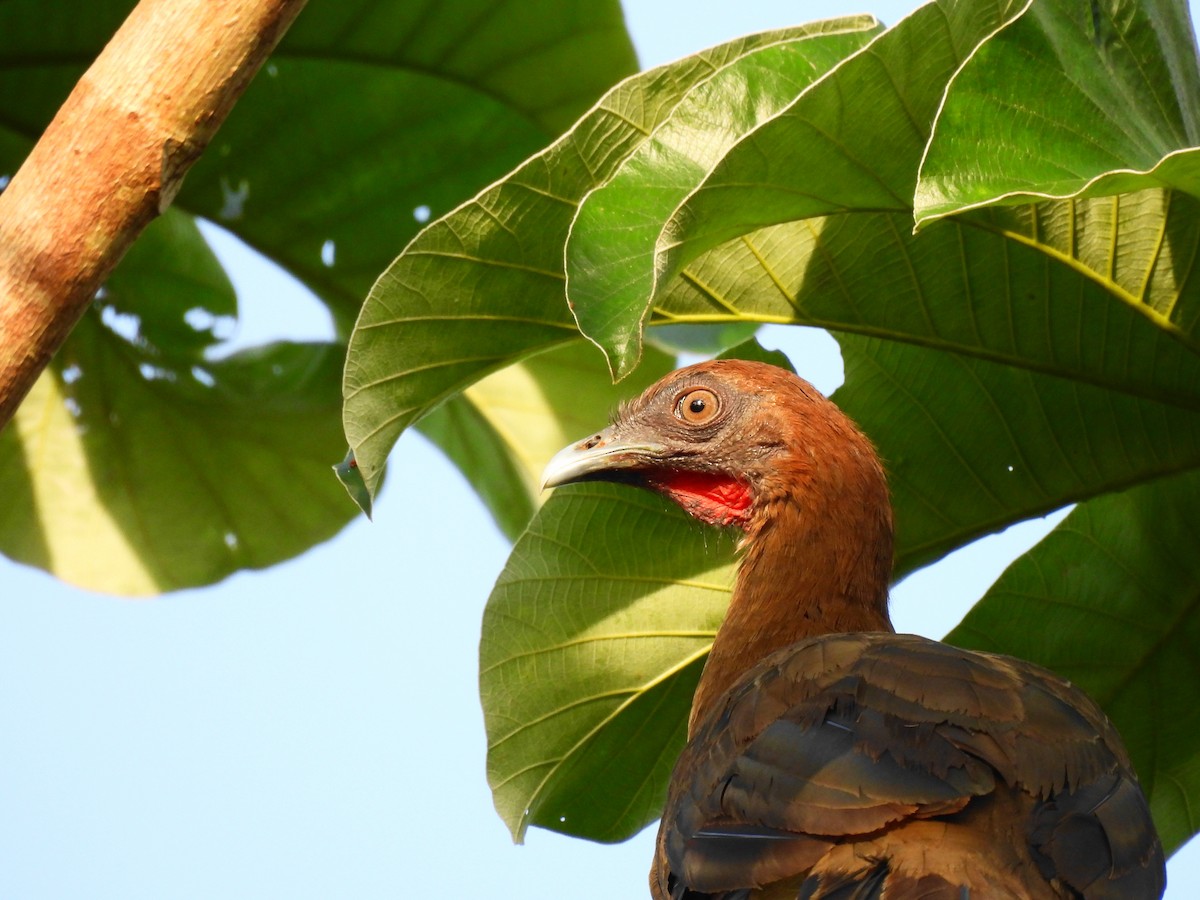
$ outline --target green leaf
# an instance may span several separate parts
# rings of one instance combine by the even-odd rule
[[[649,264],[664,219],[742,135],[783,107],[789,100],[851,53],[865,45],[881,29],[873,19],[860,17],[825,21],[788,31],[786,39],[742,56],[691,90],[666,122],[626,160],[609,181],[588,194],[578,211],[566,243],[567,294],[581,331],[604,349],[616,377],[627,375],[640,358],[642,326],[655,275]]]
[[[1181,0],[1151,0],[1141,3],[1097,2],[1086,4],[1064,0],[1040,0],[977,48],[950,84],[923,161],[914,196],[917,225],[962,210],[998,202],[1016,204],[1044,198],[1091,197],[1158,187],[1174,187],[1200,197],[1200,76],[1186,3]]]
[[[1183,195],[1145,192],[1129,197],[992,211],[942,222],[913,237],[906,216],[870,213],[812,219],[763,229],[716,248],[693,262],[665,289],[654,309],[652,324],[776,323],[809,325],[912,344],[1082,381],[1188,408],[1200,407],[1200,365],[1193,336],[1200,312],[1200,294],[1188,284],[1200,238],[1200,204]]]
[[[332,345],[279,344],[212,362],[197,358],[190,366],[180,355],[166,356],[111,331],[95,312],[87,314],[0,437],[0,549],[11,558],[43,568],[70,583],[110,593],[143,595],[214,582],[239,569],[265,567],[291,557],[337,532],[356,512],[327,466],[344,445],[338,428],[336,378],[341,362],[340,348]]]
[[[896,577],[900,577],[983,535],[1093,496],[1200,468],[1200,412],[1095,387],[1091,384],[900,343],[840,335],[847,382],[832,397],[874,440],[886,465],[896,516]]]
[[[967,53],[1011,14],[1012,3],[926,5],[835,66],[824,78],[808,83],[762,80],[761,91],[775,91],[770,104],[759,102],[770,113],[731,147],[714,139],[721,153],[704,156],[704,164],[683,169],[659,153],[625,169],[619,182],[596,192],[598,204],[607,192],[626,194],[634,205],[641,196],[657,197],[665,180],[673,189],[656,208],[659,222],[630,227],[612,227],[601,212],[587,217],[585,204],[568,243],[568,264],[573,243],[585,248],[568,282],[579,322],[610,337],[615,359],[630,359],[650,306],[673,289],[686,264],[702,253],[761,227],[853,210],[909,212],[916,172],[945,85]],[[583,265],[588,259],[608,260],[608,265]],[[705,147],[704,131],[691,142]],[[823,46],[815,39],[801,46]]]
[[[418,429],[437,444],[470,480],[504,534],[514,541],[528,524],[541,499],[541,473],[552,455],[606,418],[621,397],[643,389],[674,368],[674,358],[657,351],[649,351],[634,378],[619,389],[610,383],[601,354],[592,346],[579,340],[493,373],[423,418]]]
[[[1098,498],[1080,506],[1034,549],[1011,566],[946,640],[954,644],[1013,654],[1040,663],[1071,679],[1104,707],[1122,735],[1150,801],[1156,825],[1169,853],[1200,828],[1194,801],[1200,789],[1200,709],[1193,702],[1175,702],[1192,693],[1200,667],[1200,568],[1196,564],[1194,537],[1200,530],[1200,474],[1193,472],[1129,491]]]
[[[485,0],[452,0],[427,6],[391,3],[384,0],[312,0],[287,34],[283,47],[286,56],[343,58],[395,70],[414,81],[410,89],[428,83],[428,77],[469,87],[479,100],[491,96],[547,134],[559,134],[620,77],[638,68],[619,2],[598,2],[512,3],[500,10]],[[405,105],[437,110],[436,99],[409,96]]]
[[[380,278],[365,303],[350,342],[344,385],[346,432],[368,486],[374,492],[387,454],[402,431],[437,405],[484,376],[536,352],[569,341],[579,333],[564,300],[563,243],[581,197],[603,181],[662,124],[693,87],[755,49],[779,41],[778,32],[744,38],[626,80],[607,94],[570,132],[496,184],[422,232]]]
[[[242,568],[261,568],[289,558],[332,537],[356,512],[329,474],[329,461],[344,451],[336,383],[344,355],[339,345],[278,344],[219,359],[210,353],[233,324],[237,301],[229,282],[191,217],[172,209],[148,227],[58,353],[0,439],[1,494],[11,499],[0,513],[0,552],[82,587],[118,594],[145,595],[215,582]]]
[[[653,262],[660,292],[685,265],[705,251],[764,226],[850,211],[910,211],[918,166],[947,82],[970,51],[1017,11],[1019,3],[981,0],[971,3],[933,2],[916,10],[800,94],[784,110],[749,133],[728,152],[664,224]]]
[[[190,408],[193,365],[213,388],[202,393],[215,454],[245,415],[245,398],[224,391],[224,379],[257,376],[265,415],[254,432],[257,459],[290,460],[278,472],[319,471],[308,455],[319,444],[328,448],[321,490],[293,494],[291,517],[305,524],[284,542],[272,520],[244,516],[235,530],[240,546],[264,547],[263,553],[229,552],[225,529],[203,528],[193,535],[197,563],[189,569],[140,529],[129,528],[119,560],[127,573],[96,572],[95,588],[141,592],[204,583],[227,573],[230,562],[258,565],[301,550],[336,531],[354,512],[348,501],[329,507],[329,464],[342,456],[346,443],[326,441],[338,376],[336,349],[304,350],[329,361],[316,369],[331,382],[308,381],[313,433],[297,444],[292,421],[271,411],[294,407],[302,399],[275,377],[271,365],[244,356],[220,365],[201,352],[232,332],[237,301],[190,217],[208,218],[299,279],[329,306],[338,335],[346,335],[375,277],[428,218],[440,215],[539,148],[590,105],[603,90],[636,67],[617,1],[514,5],[499,16],[487,0],[453,0],[427,7],[370,0],[312,0],[187,178],[166,223],[154,225],[131,250],[102,292],[107,319],[129,336],[136,324],[136,348],[65,347],[57,370],[72,371],[70,359],[132,355],[152,373],[152,408]],[[12,174],[84,70],[133,7],[132,0],[44,4],[38,0],[11,0],[0,5],[0,175]],[[86,522],[125,517],[110,491],[97,491],[90,472],[120,469],[126,460],[100,458],[120,442],[89,440],[86,465],[65,466],[56,476]],[[89,383],[88,403],[109,409],[122,422],[140,421],[144,410],[122,404],[141,401],[144,377],[127,365]],[[59,526],[41,503],[7,508],[0,546],[20,546]],[[270,508],[278,489],[260,478],[249,454],[221,451],[227,481]],[[184,478],[156,480],[152,503],[171,508],[189,505],[195,488]],[[63,570],[68,554],[21,553],[79,582],[79,565]],[[29,499],[39,492],[40,468],[9,487]],[[143,466],[163,442],[157,439],[139,447]],[[116,337],[93,328],[87,341],[111,341]],[[65,397],[50,378],[42,397]],[[61,409],[56,416],[63,430],[73,417]],[[155,370],[176,372],[177,381],[155,376]],[[281,333],[287,330],[287,310],[279,310]],[[93,393],[103,383],[111,396]]]
[[[602,841],[623,840],[661,814],[667,778],[685,738],[686,711],[703,660],[729,599],[733,541],[706,530],[712,553],[696,553],[697,526],[655,495],[613,485],[586,485],[557,490],[517,543],[485,609],[480,656],[480,685],[489,741],[488,774],[498,812],[518,841],[530,824]],[[629,553],[629,547],[655,548],[653,553]]]

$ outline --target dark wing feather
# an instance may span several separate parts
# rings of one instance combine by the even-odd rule
[[[730,897],[785,881],[797,885],[792,897],[953,897],[963,888],[953,877],[926,870],[887,839],[914,841],[912,823],[936,819],[958,829],[959,836],[941,841],[946,873],[958,870],[952,856],[980,855],[1001,843],[1015,846],[1004,866],[1029,870],[1011,876],[1013,896],[1159,897],[1163,888],[1162,853],[1143,797],[1115,731],[1097,707],[1078,690],[1045,670],[1010,658],[964,651],[914,636],[856,634],[816,638],[774,654],[753,670],[697,730],[676,767],[660,837],[653,883],[662,898],[669,875],[679,897]],[[1033,879],[1043,892],[1032,894],[1021,879]],[[846,856],[846,845],[863,846],[862,855]],[[979,846],[969,847],[973,829]]]

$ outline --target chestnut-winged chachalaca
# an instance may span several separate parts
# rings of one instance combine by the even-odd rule
[[[716,360],[676,371],[623,407],[610,427],[558,454],[546,469],[546,486],[596,479],[633,484],[667,496],[700,521],[742,529],[740,566],[726,619],[717,634],[693,700],[688,742],[673,771],[650,880],[656,900],[786,898],[790,900],[953,900],[1071,898],[1126,900],[1161,897],[1165,884],[1163,851],[1121,739],[1102,711],[1080,690],[1043,668],[1006,656],[963,650],[921,637],[895,634],[886,609],[893,550],[892,516],[882,467],[870,443],[838,408],[796,375],[761,363]]]

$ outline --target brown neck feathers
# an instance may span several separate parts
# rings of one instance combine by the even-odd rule
[[[849,435],[838,425],[836,439],[786,461],[759,484],[727,618],[717,635],[694,698],[689,733],[700,722],[740,676],[772,652],[804,639],[831,633],[894,631],[887,612],[887,593],[892,567],[892,516],[881,466],[867,440],[851,427]]]

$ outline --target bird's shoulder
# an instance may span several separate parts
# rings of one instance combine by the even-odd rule
[[[900,764],[925,761],[939,769],[936,758],[961,761],[952,747],[986,763],[1006,781],[1040,795],[1062,790],[1070,782],[1090,779],[1116,765],[1130,765],[1118,733],[1099,706],[1079,688],[1045,668],[1013,657],[963,649],[915,635],[881,633],[827,635],[803,641],[768,656],[735,685],[707,721],[698,724],[696,744],[732,750],[762,740],[772,743],[786,731],[819,731],[828,726],[853,729],[855,746],[887,748]]]

